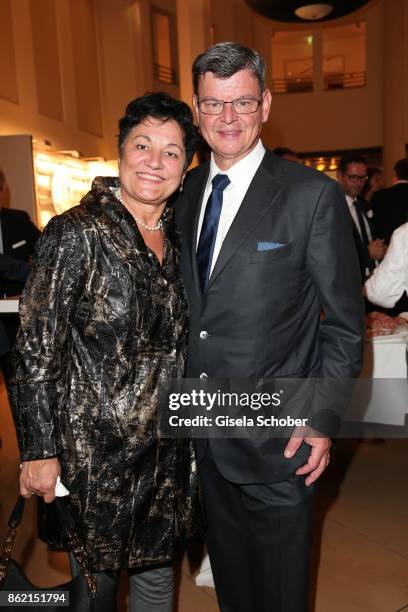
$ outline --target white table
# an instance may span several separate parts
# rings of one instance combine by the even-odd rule
[[[408,328],[406,332],[384,336],[377,336],[371,341],[365,343],[364,362],[361,377],[366,378],[407,378],[407,368],[406,353],[408,346]]]
[[[408,370],[407,366],[408,330],[395,335],[381,336],[376,337],[371,341],[365,343],[363,368],[360,379],[365,379],[362,384],[357,386],[352,405],[344,419],[348,421],[359,421],[398,426],[403,426],[408,412],[408,386],[407,382]]]
[[[4,298],[0,299],[0,313],[18,313],[19,301],[19,297],[15,296],[13,297]]]

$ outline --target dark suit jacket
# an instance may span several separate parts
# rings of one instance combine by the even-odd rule
[[[2,280],[15,281],[24,284],[30,271],[30,265],[23,261],[21,261],[0,253],[0,279]],[[3,325],[3,321],[0,320],[0,356],[6,354],[10,349],[10,344],[7,332],[5,326]]]
[[[353,235],[358,257],[361,277],[363,284],[375,267],[375,263],[371,258],[367,247],[364,243],[356,225],[353,220]],[[373,225],[366,212],[363,199],[359,203],[360,210],[370,228],[372,236],[375,236]]]
[[[13,281],[18,283],[25,284],[26,281],[31,268],[30,264],[25,261],[20,260],[10,256],[0,253],[0,279],[3,280]]]
[[[179,227],[184,237],[182,262],[190,309],[190,326],[187,377],[195,378],[204,373],[213,378],[245,378],[274,377],[295,378],[318,377],[337,378],[358,376],[362,359],[363,304],[359,269],[353,239],[351,218],[344,197],[337,184],[321,173],[279,158],[267,151],[224,241],[205,295],[201,295],[196,258],[197,227],[201,202],[209,171],[209,162],[195,169],[187,177],[183,194],[179,199],[176,209]],[[210,439],[212,453],[220,471],[232,482],[270,482],[286,479],[308,456],[310,448],[305,443],[292,461],[283,458],[284,440]],[[277,242],[284,246],[264,251],[258,250],[258,242]],[[208,338],[200,339],[201,330],[208,331]],[[324,319],[319,318],[323,309]]]
[[[0,356],[1,356],[5,354],[10,350],[10,346],[8,337],[2,321],[0,319]]]
[[[408,221],[408,183],[398,183],[392,187],[377,191],[373,195],[371,202],[371,207],[373,211],[373,221],[375,237],[384,239],[388,245],[393,232],[400,226]]]
[[[24,211],[14,209],[2,208],[0,212],[1,229],[3,241],[3,253],[21,261],[28,262],[34,251],[35,245],[40,235],[40,231],[30,219],[29,215]],[[8,296],[20,294],[24,286],[24,282],[8,280],[0,277],[0,295],[4,295]]]

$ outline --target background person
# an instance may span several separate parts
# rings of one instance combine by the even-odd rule
[[[186,527],[194,505],[195,461],[191,442],[158,438],[156,421],[160,396],[172,378],[184,375],[187,306],[179,267],[180,243],[167,200],[180,186],[195,149],[196,135],[189,106],[163,93],[151,93],[131,102],[119,124],[119,179],[99,178],[78,206],[51,220],[38,242],[33,268],[20,305],[21,324],[13,356],[15,371],[12,388],[12,404],[22,461],[20,484],[22,496],[41,495],[47,503],[52,501],[58,475],[70,493],[68,500],[79,533],[104,594],[110,588],[113,611],[120,568],[134,570],[130,577],[130,610],[164,612],[172,610],[173,571],[171,566],[177,533]]]
[[[31,268],[30,264],[28,263],[0,253],[0,282],[5,282],[18,283],[24,286]],[[10,342],[10,337],[3,322],[2,317],[0,317],[0,364],[6,383],[10,379],[11,373],[9,359],[9,352],[11,347]]]
[[[0,270],[0,298],[20,295],[23,289],[26,278],[24,263],[18,268],[19,264],[13,260],[28,263],[33,253],[37,241],[40,235],[40,231],[30,219],[29,215],[24,211],[10,208],[10,191],[3,171],[0,167],[0,253],[5,255],[10,259],[3,259]],[[0,320],[7,336],[8,344],[12,347],[17,332],[19,321],[18,315],[14,313],[0,313]],[[11,375],[8,353],[5,353],[1,359],[1,368],[7,384]]]
[[[405,293],[405,299],[408,293],[408,222],[395,230],[392,236],[390,246],[384,259],[365,284],[365,292],[368,299],[372,302],[386,308],[393,308]]]
[[[301,163],[299,158],[296,152],[289,148],[285,147],[276,147],[273,151],[276,155],[284,159]]]
[[[404,158],[397,161],[394,166],[395,182],[393,186],[388,188],[377,191],[372,197],[373,221],[376,234],[384,240],[386,244],[389,244],[393,232],[404,223],[408,222],[408,158]]]
[[[376,167],[367,167],[367,178],[363,188],[360,195],[366,204],[366,212],[370,211],[370,203],[373,196],[379,190],[383,189],[384,185],[383,175],[381,169]]]
[[[386,251],[386,247],[383,240],[379,239],[373,239],[373,233],[369,219],[366,214],[363,205],[359,199],[360,194],[367,179],[367,165],[364,157],[353,153],[349,153],[342,156],[338,164],[337,179],[343,189],[353,223],[353,235],[359,259],[361,276],[363,282],[371,273],[377,264],[383,257]]]

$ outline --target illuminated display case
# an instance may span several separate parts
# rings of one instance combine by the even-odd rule
[[[54,215],[59,214],[78,204],[83,196],[88,192],[95,176],[118,176],[117,161],[108,162],[101,159],[89,159],[81,158],[77,152],[66,152],[50,151],[33,140],[33,157],[34,177],[36,196],[36,213],[38,225],[42,229]]]

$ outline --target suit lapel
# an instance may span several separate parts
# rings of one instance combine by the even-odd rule
[[[209,163],[205,163],[200,167],[194,180],[191,185],[191,189],[194,199],[191,196],[188,206],[185,223],[185,229],[183,233],[188,251],[188,256],[191,263],[192,272],[195,288],[201,299],[201,289],[197,262],[196,251],[198,228],[201,206],[208,178],[209,168]]]
[[[259,223],[262,217],[268,213],[278,202],[278,197],[282,189],[282,185],[278,178],[280,174],[275,164],[278,160],[273,159],[267,151],[260,165],[248,190],[233,222],[225,238],[209,281],[208,288],[213,283],[241,245],[254,230]],[[272,164],[270,163],[272,159],[274,160]]]

